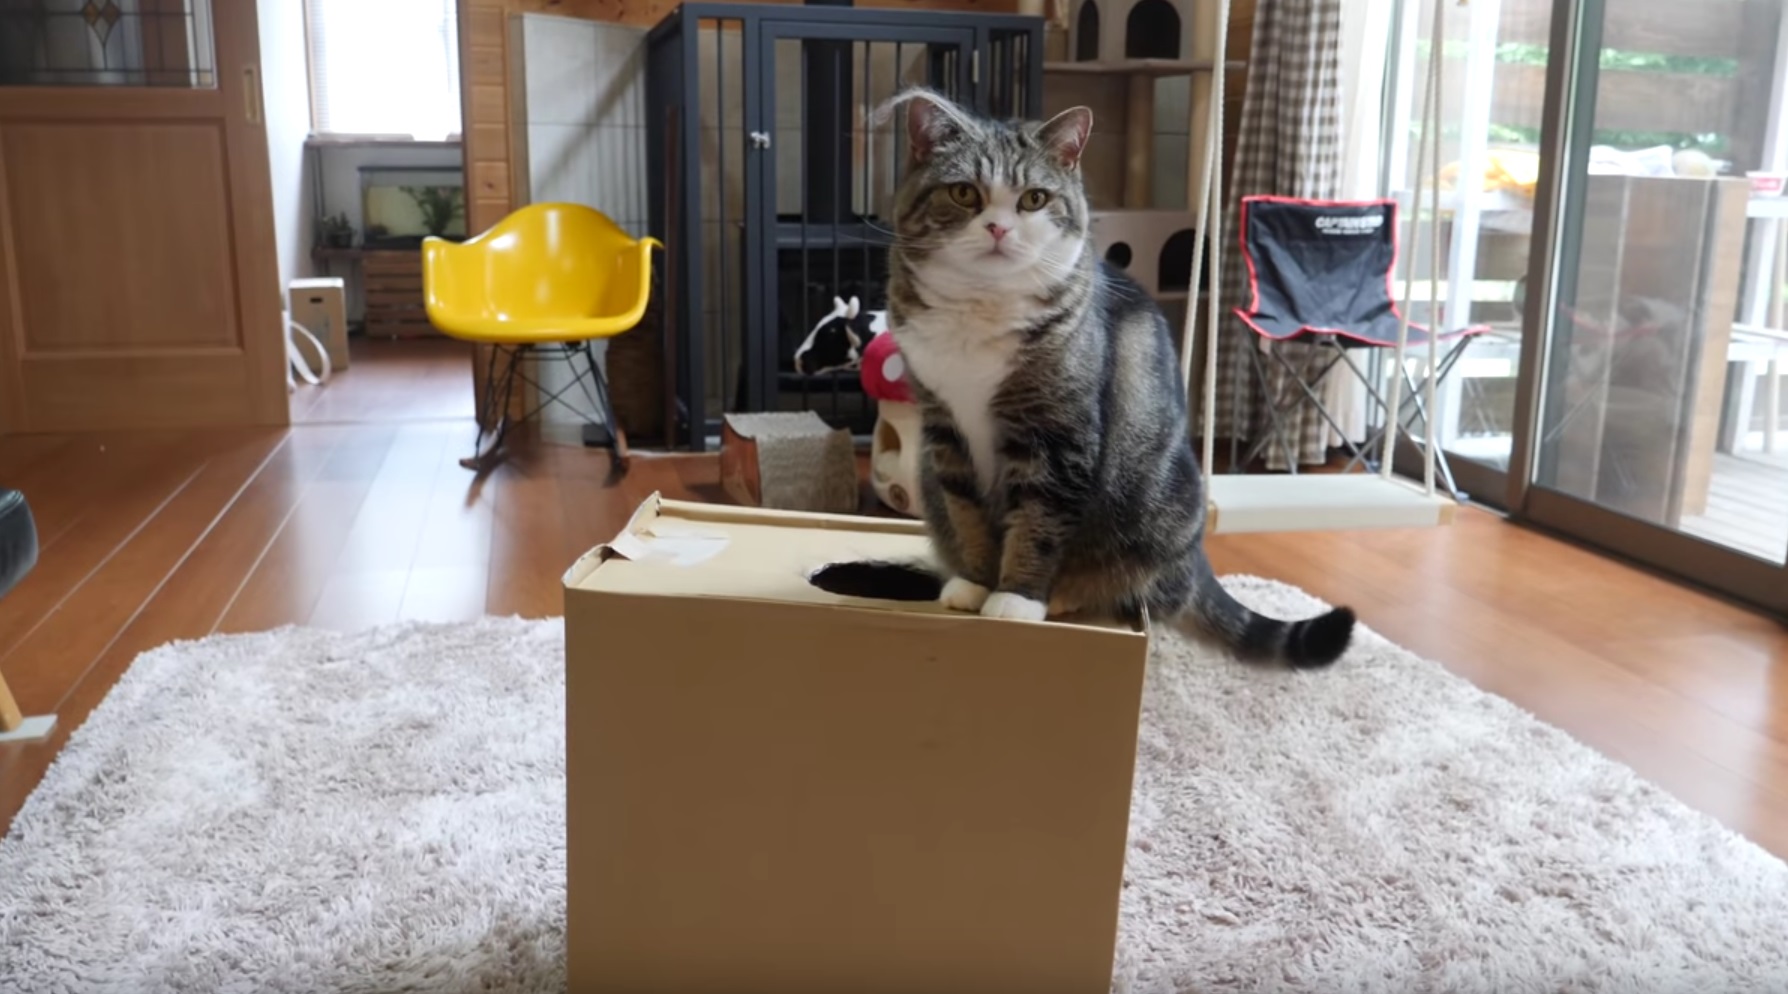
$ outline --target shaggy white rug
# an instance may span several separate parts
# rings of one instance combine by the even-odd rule
[[[354,637],[294,630],[173,645],[142,656],[69,745],[0,845],[0,989],[12,994],[199,992],[558,992],[563,990],[562,636],[559,623],[488,620],[468,626],[400,626]],[[1146,700],[1116,988],[1136,992],[1603,992],[1788,991],[1788,867],[1565,735],[1368,632],[1332,671],[1284,674],[1243,667],[1208,647],[1163,637],[1155,652]],[[1296,589],[1254,578],[1227,581],[1253,606],[1291,617],[1320,606]]]

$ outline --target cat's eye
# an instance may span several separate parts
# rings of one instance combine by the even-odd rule
[[[1049,201],[1050,197],[1046,191],[1039,189],[1031,189],[1024,192],[1019,199],[1018,205],[1021,210],[1030,211],[1041,210]]]
[[[973,183],[955,183],[949,189],[949,195],[954,203],[964,208],[977,208],[980,203],[980,194],[978,189]]]

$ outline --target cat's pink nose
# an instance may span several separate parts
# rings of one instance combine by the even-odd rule
[[[986,223],[986,229],[997,242],[1003,238],[1011,229],[993,222]]]

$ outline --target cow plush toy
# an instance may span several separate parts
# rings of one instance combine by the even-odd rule
[[[833,310],[816,324],[794,355],[794,367],[799,374],[810,375],[857,368],[861,361],[864,347],[873,336],[887,328],[887,311],[868,311],[863,309],[858,298],[854,296],[848,302],[835,296]]]

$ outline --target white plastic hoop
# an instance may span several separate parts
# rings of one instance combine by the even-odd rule
[[[332,363],[328,352],[319,339],[304,326],[291,318],[289,312],[282,315],[287,328],[286,347],[288,359],[287,376],[289,388],[295,388],[294,372],[311,385],[319,385],[327,381],[332,374]],[[313,369],[299,346],[298,335],[308,341],[319,360],[320,371]]]

